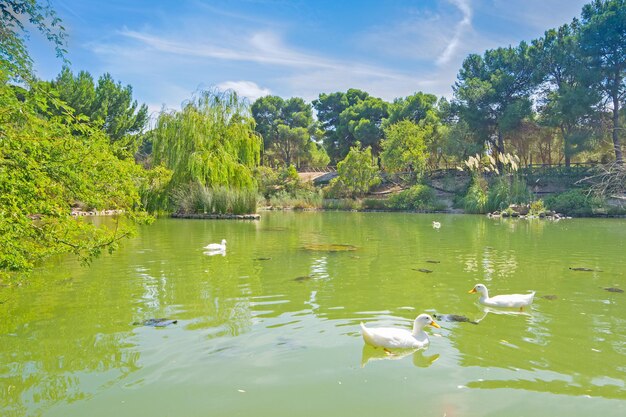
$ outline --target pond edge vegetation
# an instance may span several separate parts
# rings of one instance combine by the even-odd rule
[[[388,102],[357,89],[321,94],[310,103],[299,97],[264,96],[250,103],[233,91],[199,90],[178,109],[163,109],[150,121],[147,106],[134,100],[132,88],[106,74],[96,77],[85,71],[74,72],[66,59],[67,35],[58,15],[48,3],[36,0],[6,0],[2,7],[3,38],[0,42],[0,258],[0,281],[10,280],[56,254],[72,253],[87,264],[102,253],[112,252],[142,224],[149,224],[155,217],[222,218],[257,217],[257,208],[476,213],[515,217],[520,216],[554,217],[555,212],[568,216],[623,216],[626,212],[626,171],[623,160],[626,84],[626,0],[595,0],[584,6],[579,17],[534,39],[468,56],[460,67],[451,100],[420,91]],[[27,45],[28,29],[48,39],[65,66],[54,80],[37,79]],[[337,166],[327,183],[304,179],[306,168],[323,169]],[[114,213],[112,227],[83,220],[90,213]]]

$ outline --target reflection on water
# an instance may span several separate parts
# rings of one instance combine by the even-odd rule
[[[604,288],[626,288],[626,226],[623,220],[577,220],[558,222],[494,220],[471,216],[437,216],[443,227],[435,231],[430,215],[379,213],[266,213],[259,222],[226,222],[160,219],[116,253],[84,268],[64,258],[41,269],[27,286],[0,289],[0,410],[8,416],[211,415],[233,415],[252,410],[259,416],[292,415],[275,409],[278,403],[291,410],[309,403],[308,414],[345,415],[358,408],[364,415],[405,414],[419,401],[424,415],[443,415],[448,403],[461,404],[466,415],[481,415],[481,404],[489,403],[496,411],[514,404],[526,406],[534,401],[556,411],[566,402],[569,416],[591,415],[584,396],[593,398],[593,414],[626,415],[626,318],[626,293],[608,292]],[[358,325],[361,320],[403,326],[413,321],[417,311],[450,313],[477,323],[445,321],[427,350],[393,353],[363,345]],[[503,294],[537,290],[534,304],[522,312],[481,307],[467,291],[477,282],[492,282]],[[205,256],[201,248],[207,240],[216,241],[224,237],[229,241],[228,256]],[[132,326],[160,316],[179,321],[177,325],[161,328]],[[357,251],[301,250],[310,243],[347,245]],[[411,269],[428,261],[432,274],[417,274]],[[570,270],[578,264],[598,270],[590,274]]]
[[[467,384],[467,388],[490,389],[497,389],[502,388],[515,389],[573,396],[602,397],[609,399],[623,399],[626,392],[626,388],[623,380],[613,380],[607,378],[608,381],[597,381],[600,383],[593,383],[593,381],[577,381],[574,377],[570,380],[559,379],[549,380],[526,379],[504,380],[492,380],[472,381]]]
[[[203,254],[209,256],[213,256],[220,255],[224,257],[226,256],[226,250],[224,249],[220,249],[222,250],[214,250],[204,251]]]
[[[389,351],[381,348],[376,348],[366,344],[365,343],[362,350],[361,367],[365,367],[369,362],[389,360],[399,360],[411,355],[413,366],[425,368],[430,366],[439,358],[439,354],[425,355],[425,349],[406,349]]]
[[[478,318],[475,319],[476,322],[480,322],[486,318],[488,314],[504,315],[513,316],[524,316],[531,317],[532,306],[526,307],[522,310],[518,308],[495,308],[483,305],[477,304],[477,309],[482,311],[482,315]]]

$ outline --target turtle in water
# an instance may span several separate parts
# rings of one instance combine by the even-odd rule
[[[593,272],[601,272],[601,270],[594,269],[583,267],[569,267],[570,270],[576,271]]]
[[[558,299],[557,295],[543,295],[545,296],[541,296],[541,298],[548,300],[554,300]]]
[[[624,293],[624,290],[619,288],[613,287],[608,287],[603,289],[609,292],[620,293]]]
[[[478,324],[478,322],[470,320],[468,317],[462,315],[450,314],[433,314],[433,317],[438,320],[448,322],[467,322],[473,324]]]
[[[137,326],[144,325],[142,326],[157,327],[165,327],[172,324],[175,324],[179,321],[166,318],[151,318],[140,322],[134,322],[133,325]]]
[[[298,282],[302,282],[307,281],[313,278],[311,275],[307,275],[305,276],[300,276],[293,279],[294,281]]]

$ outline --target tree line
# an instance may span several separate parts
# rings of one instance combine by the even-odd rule
[[[459,162],[476,153],[488,152],[496,155],[508,152],[516,154],[526,163],[563,163],[568,167],[573,158],[580,157],[605,162],[612,159],[622,164],[626,60],[626,3],[622,0],[596,1],[584,6],[580,17],[557,28],[547,30],[541,38],[470,55],[464,60],[453,88],[454,95],[451,101],[421,92],[388,102],[360,90],[322,94],[308,106],[296,97],[285,101],[276,96],[261,97],[252,106],[258,132],[263,136],[265,149],[274,156],[266,162],[277,164],[321,164],[324,159],[310,157],[304,149],[313,142],[322,145],[331,162],[336,164],[344,158],[357,141],[364,147],[370,147],[374,158],[380,157],[384,169],[408,168],[398,160],[406,150],[398,150],[398,144],[410,149],[425,146],[428,163],[434,167],[443,160]],[[294,121],[308,132],[308,141],[304,140],[305,130],[299,142],[277,132],[295,128]],[[388,133],[412,129],[413,144],[404,143]],[[299,115],[311,115],[311,109],[315,109],[317,120]],[[289,153],[279,152],[289,146]],[[296,108],[289,104],[299,102]],[[400,122],[405,123],[388,130]]]

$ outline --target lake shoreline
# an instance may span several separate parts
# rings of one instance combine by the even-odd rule
[[[169,217],[173,218],[186,219],[205,219],[218,220],[259,220],[261,215],[257,213],[251,214],[212,214],[200,213],[196,214],[182,213],[172,213]]]

